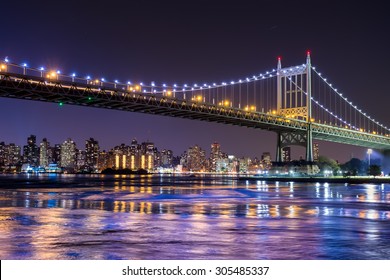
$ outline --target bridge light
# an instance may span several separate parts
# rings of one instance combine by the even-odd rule
[[[114,83],[118,83],[118,80],[115,80]]]
[[[87,76],[86,79],[89,80],[92,78],[89,76]]]
[[[172,95],[172,91],[170,90],[169,89],[166,93],[167,96],[171,96]]]
[[[25,63],[22,64],[23,67],[27,67],[27,64]]]
[[[57,77],[57,73],[54,71],[52,71],[48,74],[47,75],[48,78],[52,78],[52,79]]]
[[[4,60],[4,62],[8,63],[9,61],[8,56],[6,56]]]
[[[126,83],[129,85],[131,85],[131,82],[129,81]]]
[[[59,70],[56,71],[57,74],[61,74],[61,71]]]
[[[39,69],[40,71],[44,71],[46,69],[44,67],[40,67]]]
[[[6,68],[6,65],[5,64],[1,64],[0,68],[3,72]]]

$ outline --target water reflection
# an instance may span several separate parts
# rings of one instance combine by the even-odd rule
[[[0,259],[298,259],[390,259],[390,245],[386,241],[390,236],[390,185],[345,185],[284,183],[280,182],[272,183],[263,181],[251,182],[233,182],[228,178],[185,178],[116,176],[94,180],[67,176],[61,183],[71,184],[72,188],[58,188],[58,184],[38,188],[20,189],[0,189],[0,231],[4,245],[0,253]]]

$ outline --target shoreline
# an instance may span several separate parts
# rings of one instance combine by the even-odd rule
[[[242,177],[237,178],[239,180],[258,181],[285,182],[292,182],[321,183],[336,183],[359,184],[367,184],[371,183],[376,184],[386,183],[390,183],[390,177],[332,177],[271,177],[249,176]]]

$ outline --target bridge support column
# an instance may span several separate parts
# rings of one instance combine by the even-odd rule
[[[306,142],[306,161],[308,162],[312,162],[314,161],[313,156],[313,149],[312,134],[311,123],[309,122],[307,131]]]
[[[282,134],[283,133],[279,132],[277,134],[277,145],[276,158],[276,162],[282,162]]]
[[[306,161],[309,162],[313,162],[313,153],[312,132],[312,126],[311,124],[312,120],[312,116],[311,95],[311,64],[310,53],[308,50],[307,54],[306,69],[306,80],[307,102],[306,100],[307,106],[307,123],[308,121],[306,140]]]

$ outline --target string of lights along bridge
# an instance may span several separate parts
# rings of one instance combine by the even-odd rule
[[[307,52],[305,64],[283,68],[280,56],[277,60],[276,68],[257,74],[233,80],[214,83],[169,84],[111,81],[95,77],[66,74],[59,70],[42,67],[34,68],[24,63],[18,64],[6,58],[0,63],[0,96],[5,97],[58,103],[59,105],[70,104],[137,112],[230,124],[273,131],[277,133],[277,160],[281,161],[282,149],[287,146],[296,145],[306,146],[306,161],[313,161],[312,140],[317,139],[379,149],[390,149],[390,129],[358,107],[325,78],[319,70],[312,66],[310,52]]]

